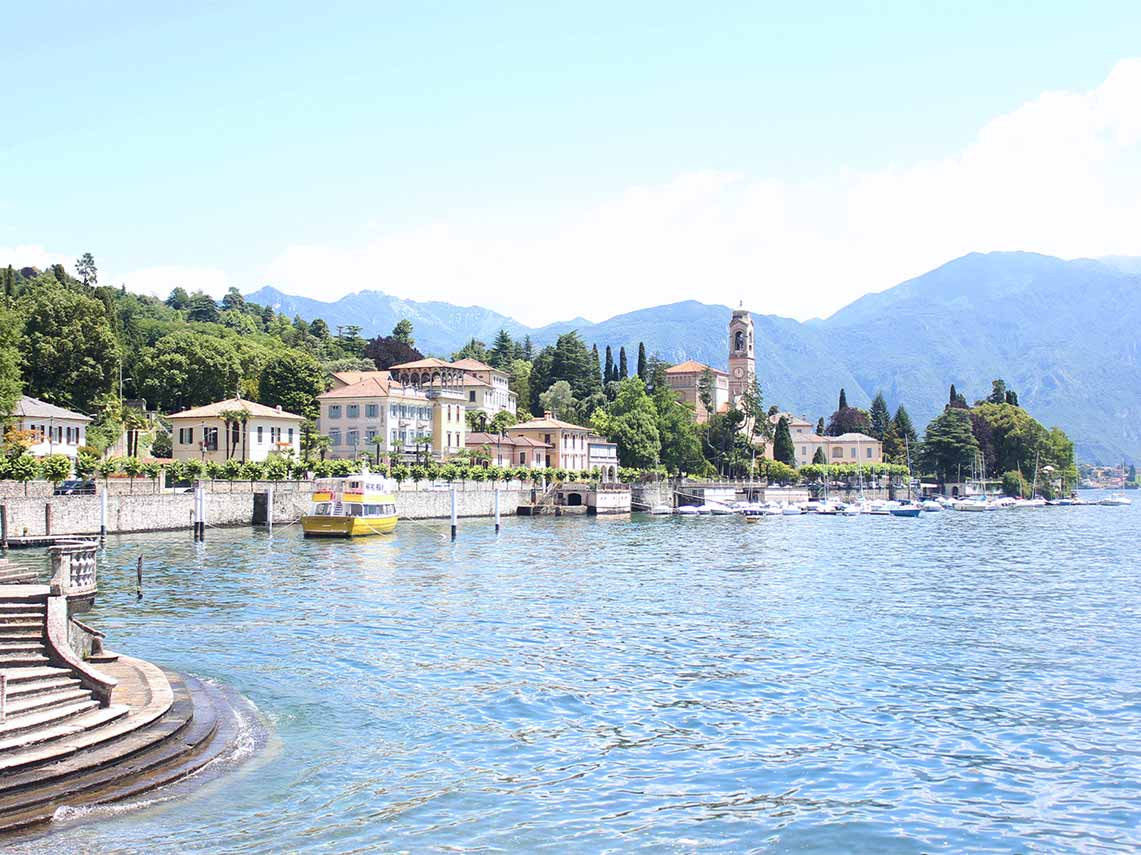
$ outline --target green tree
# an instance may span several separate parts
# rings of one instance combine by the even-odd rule
[[[591,350],[592,372],[600,378],[600,389],[602,385],[601,376],[601,368],[599,352],[596,344],[593,344]]]
[[[1006,403],[1006,383],[1001,379],[996,379],[992,381],[992,392],[985,401],[994,404],[1001,404]]]
[[[503,434],[510,427],[517,423],[517,417],[507,410],[501,410],[492,417],[489,424],[490,431],[495,434]]]
[[[594,368],[594,362],[584,342],[575,330],[559,336],[551,353],[548,384],[562,379],[569,383],[575,399],[584,399],[601,389],[601,381]]]
[[[742,395],[741,409],[745,416],[747,433],[750,441],[755,443],[759,440],[766,440],[770,438],[772,425],[766,415],[763,395],[758,379],[754,376]]]
[[[565,380],[558,380],[552,384],[548,390],[540,395],[540,404],[541,412],[551,412],[557,419],[570,420],[576,417],[576,401],[570,383]]]
[[[669,472],[701,474],[709,467],[703,455],[693,409],[680,401],[664,381],[655,385],[652,396],[657,415],[657,423],[660,445],[660,460]]]
[[[877,392],[869,411],[870,435],[882,441],[887,431],[891,419],[891,415],[882,392]]]
[[[12,413],[21,396],[22,388],[20,369],[20,353],[18,345],[23,327],[17,314],[0,308],[0,425],[3,418]]]
[[[190,295],[186,308],[188,320],[192,322],[214,323],[219,321],[220,315],[217,303],[211,296],[202,291],[197,291]]]
[[[54,485],[58,485],[69,477],[72,472],[72,462],[70,458],[61,454],[52,454],[40,459],[40,469],[43,477]]]
[[[706,367],[699,376],[698,383],[698,399],[701,404],[706,415],[710,415],[714,414],[716,410],[715,403],[716,378],[711,368]]]
[[[640,468],[649,468],[657,465],[661,448],[657,410],[653,401],[646,391],[644,382],[636,376],[619,382],[615,399],[605,411],[604,416],[595,419],[592,424],[603,431],[603,435],[617,444],[620,464],[624,466]]]
[[[958,479],[960,471],[970,472],[972,465],[980,449],[972,429],[971,421],[967,412],[959,408],[948,407],[944,412],[929,423],[926,430],[921,456],[921,464],[925,472],[932,474],[942,483]]]
[[[222,302],[223,309],[240,312],[245,308],[246,302],[243,296],[237,288],[231,286],[223,297]]]
[[[826,427],[824,418],[820,417],[818,420],[815,431],[816,434],[823,437],[826,433]]]
[[[488,351],[484,342],[472,338],[459,350],[453,354],[452,361],[458,361],[464,359],[472,359],[480,362],[487,363],[490,358]]]
[[[181,286],[173,288],[165,302],[168,307],[177,310],[183,310],[187,308],[190,302],[190,297],[188,292]]]
[[[415,341],[413,337],[413,323],[408,319],[401,319],[394,327],[391,334],[392,338],[409,348],[415,348]]]
[[[499,329],[489,355],[491,366],[504,370],[511,364],[515,353],[515,344],[506,329]]]
[[[517,413],[522,417],[529,412],[531,404],[531,385],[532,363],[524,359],[514,359],[511,364],[509,370],[509,390],[516,394]]]
[[[21,349],[24,386],[30,395],[65,406],[85,411],[98,394],[110,390],[118,365],[118,346],[113,334],[102,302],[54,285],[41,284],[21,300],[25,318]]]
[[[97,270],[94,258],[91,252],[87,252],[77,260],[75,265],[77,274],[84,285],[93,288],[97,285]]]
[[[259,402],[271,406],[280,405],[284,410],[314,420],[319,414],[317,397],[326,390],[327,378],[322,366],[314,357],[300,351],[287,351],[272,358],[263,369],[259,379]]]
[[[649,383],[649,378],[647,372],[647,360],[644,342],[639,342],[637,362],[637,375],[645,383]]]
[[[603,377],[603,381],[604,385],[617,380],[616,375],[611,345],[607,345],[605,351],[605,359]]]
[[[230,342],[188,329],[181,329],[163,337],[152,347],[145,350],[136,373],[137,382],[144,398],[159,410],[172,412],[234,397],[242,371],[238,353]]]
[[[309,330],[310,334],[319,341],[327,341],[331,335],[327,324],[322,318],[317,318],[312,321],[309,326]]]
[[[822,446],[818,446],[813,457],[812,463],[816,465],[827,465],[827,457]]]
[[[619,357],[618,378],[620,380],[624,380],[628,378],[628,367],[626,353],[624,347],[620,347]]]
[[[839,395],[838,407],[836,408],[839,410],[843,410],[848,408],[845,389],[841,388]]]
[[[795,449],[792,438],[787,417],[781,416],[777,423],[774,440],[774,459],[790,466],[795,466]]]

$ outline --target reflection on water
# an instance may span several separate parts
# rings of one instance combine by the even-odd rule
[[[445,523],[402,524],[396,537],[355,542],[303,541],[298,531],[213,530],[199,546],[187,534],[113,538],[104,557],[101,599],[90,621],[108,632],[109,646],[230,685],[252,700],[272,725],[276,749],[265,761],[195,794],[92,822],[63,824],[26,851],[244,851],[391,849],[603,850],[1020,851],[1136,848],[1141,820],[1141,589],[1135,552],[1141,506],[1126,508],[1064,508],[976,515],[944,513],[920,518],[769,518],[749,527],[732,518],[510,519],[497,540],[490,521],[464,521],[453,545]],[[146,562],[145,599],[134,599],[134,561],[141,550]]]

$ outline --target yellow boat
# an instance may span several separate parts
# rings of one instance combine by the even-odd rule
[[[305,536],[348,537],[392,533],[398,521],[395,496],[395,482],[383,476],[367,472],[338,478],[319,479],[315,482],[310,513],[302,516],[301,525]]]

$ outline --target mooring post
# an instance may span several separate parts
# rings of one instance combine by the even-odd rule
[[[206,492],[204,484],[199,483],[200,504],[199,517],[199,540],[204,541],[205,537],[206,517],[207,519],[206,506]]]
[[[8,547],[8,506],[5,504],[0,506],[0,549],[7,551]]]
[[[6,718],[7,690],[7,674],[0,674],[0,723],[4,722]]]
[[[451,539],[454,541],[457,537],[457,500],[455,487],[453,486],[451,490],[451,511],[450,515],[451,521]]]
[[[44,521],[45,531],[45,536],[50,536],[52,533],[52,506],[50,502],[45,503]]]
[[[500,489],[497,484],[494,490],[494,507],[495,529],[495,533],[498,535],[500,531]]]
[[[143,555],[139,554],[137,561],[137,599],[140,600],[143,598]]]
[[[101,543],[105,543],[107,534],[107,491],[105,487],[99,494],[100,500],[100,520],[99,535]]]
[[[266,521],[268,530],[272,533],[273,523],[273,510],[274,490],[272,484],[267,489]]]

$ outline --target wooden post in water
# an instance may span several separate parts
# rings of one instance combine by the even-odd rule
[[[52,533],[52,506],[50,502],[45,503],[44,515],[45,523],[44,522],[46,536],[50,536]]]
[[[453,486],[451,490],[451,511],[450,515],[451,523],[451,538],[454,542],[457,537],[457,500],[455,487]]]
[[[99,535],[101,543],[105,543],[107,532],[107,491],[105,487],[100,493],[100,520]]]
[[[140,600],[143,598],[143,555],[139,554],[137,561],[137,599]]]
[[[0,549],[7,551],[8,547],[8,508],[6,504],[0,506]]]
[[[267,489],[267,496],[266,519],[267,529],[272,533],[273,523],[273,510],[274,490],[272,484]]]
[[[7,675],[0,673],[0,723],[4,722],[6,718],[7,692]]]
[[[495,529],[495,533],[498,535],[500,531],[500,489],[497,484],[494,490],[494,507]]]

